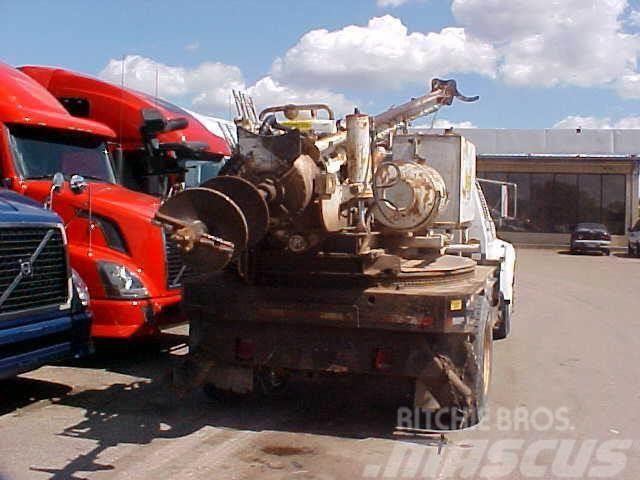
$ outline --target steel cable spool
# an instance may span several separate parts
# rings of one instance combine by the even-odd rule
[[[233,200],[219,191],[199,187],[180,192],[163,203],[159,210],[159,214],[179,220],[186,225],[190,224],[203,226],[206,234],[214,236],[233,243],[234,247],[233,253],[208,248],[201,240],[195,242],[193,248],[188,251],[181,249],[185,263],[197,273],[207,273],[221,270],[232,260],[246,249],[249,236],[246,218],[241,209]]]
[[[389,229],[399,231],[417,231],[425,228],[434,222],[438,214],[445,204],[447,196],[445,184],[441,176],[434,168],[414,162],[384,162],[376,169],[373,182],[373,190],[375,201],[372,212],[377,222]]]

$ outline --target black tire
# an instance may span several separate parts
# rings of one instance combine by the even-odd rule
[[[611,253],[610,249],[607,248],[602,250],[603,255],[608,256],[612,255],[611,254]]]
[[[465,373],[465,378],[471,379],[468,383],[472,388],[474,400],[471,408],[465,408],[462,412],[464,419],[461,423],[462,428],[472,427],[481,421],[485,413],[489,398],[489,393],[492,371],[493,343],[493,325],[497,310],[486,305],[487,311],[484,316],[483,320],[479,326],[478,333],[473,340],[471,356],[470,356]]]
[[[501,298],[501,304],[499,317],[497,322],[493,329],[493,340],[499,340],[505,339],[509,336],[511,329],[511,312],[509,308],[510,305]]]

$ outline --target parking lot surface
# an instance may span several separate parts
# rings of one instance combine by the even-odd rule
[[[0,479],[152,479],[167,478],[222,479],[487,478],[638,478],[640,471],[640,383],[637,376],[640,363],[640,260],[624,256],[571,256],[561,251],[518,250],[516,305],[511,338],[495,343],[490,412],[481,426],[468,431],[439,435],[401,435],[395,428],[398,407],[405,399],[394,391],[356,391],[344,380],[320,384],[298,381],[287,396],[267,401],[214,402],[200,391],[178,392],[170,388],[170,371],[187,352],[185,327],[166,333],[161,346],[99,345],[99,354],[82,363],[45,367],[14,380],[0,382]]]

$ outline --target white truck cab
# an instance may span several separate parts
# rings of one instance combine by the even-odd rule
[[[500,262],[500,319],[494,330],[494,338],[499,339],[507,337],[510,331],[511,321],[511,315],[513,310],[516,254],[513,245],[497,237],[496,229],[479,182],[475,182],[474,195],[475,217],[469,228],[469,244],[478,243],[480,251],[472,254],[472,258],[479,260],[491,260]]]

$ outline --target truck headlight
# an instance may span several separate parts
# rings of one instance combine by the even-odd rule
[[[90,296],[88,288],[85,282],[75,269],[72,269],[72,280],[76,295],[81,304],[85,308],[89,306],[90,300]]]
[[[107,296],[111,298],[132,299],[136,299],[147,298],[149,295],[148,291],[144,286],[137,274],[133,272],[125,266],[120,264],[103,261],[98,263],[98,268]]]

